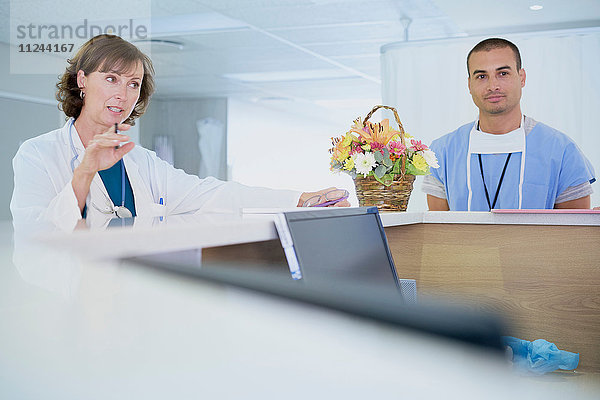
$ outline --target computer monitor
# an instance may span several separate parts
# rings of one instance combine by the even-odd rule
[[[335,287],[337,281],[336,277],[389,289],[394,288],[396,292],[401,293],[401,286],[380,217],[376,207],[363,207],[359,208],[335,208],[284,212],[277,215],[276,225],[281,242],[284,249],[292,277],[297,280],[303,280],[308,283],[318,280]]]
[[[383,287],[378,284],[362,282],[342,276],[335,277],[336,285],[331,285],[332,279],[314,279],[309,283],[303,280],[295,281],[286,275],[263,269],[247,268],[243,261],[233,263],[229,265],[221,264],[206,268],[200,268],[181,258],[136,257],[128,259],[132,262],[222,285],[242,288],[289,300],[320,307],[398,327],[417,331],[421,334],[431,334],[479,346],[496,351],[499,355],[503,355],[503,347],[501,337],[504,327],[503,320],[497,315],[470,309],[459,308],[448,303],[438,303],[430,302],[405,306],[398,306],[399,292],[396,288]]]
[[[495,315],[457,308],[445,303],[413,304],[406,306],[406,293],[400,289],[403,279],[398,279],[383,227],[376,208],[333,208],[329,209],[292,211],[279,214],[277,225],[289,263],[295,263],[301,274],[301,279],[292,280],[286,266],[282,264],[273,269],[258,265],[248,260],[199,262],[199,251],[191,250],[135,257],[128,260],[141,264],[228,286],[238,287],[321,307],[425,333],[429,333],[493,349],[501,353],[503,349],[500,335],[503,328],[503,322]]]

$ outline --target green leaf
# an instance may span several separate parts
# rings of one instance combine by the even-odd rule
[[[394,177],[394,175],[390,174],[385,174],[382,178],[383,183],[385,186],[389,186],[392,184]]]
[[[392,162],[389,156],[389,151],[388,153],[386,148],[385,151],[385,153],[383,157],[383,164],[387,167],[392,167]]]
[[[426,171],[425,171],[418,169],[412,164],[410,163],[409,162],[406,166],[406,172],[407,174],[416,175],[429,175],[430,173],[429,168],[428,166]]]
[[[374,175],[376,178],[380,178],[383,177],[386,172],[386,167],[383,165],[379,165],[374,171]]]
[[[383,156],[380,151],[375,151],[373,152],[376,162],[381,163],[383,162]]]
[[[409,174],[413,175],[417,175],[419,174],[418,171],[412,164],[408,163],[407,162],[406,169],[406,173]]]
[[[380,178],[375,175],[374,176],[376,180],[385,186],[389,186],[392,184],[393,180],[393,175],[389,174],[385,174]]]
[[[402,160],[400,157],[394,164],[391,173],[394,174],[400,174],[401,172],[401,164]]]
[[[342,167],[342,163],[337,160],[332,160],[331,165],[333,168],[337,169],[341,169]]]

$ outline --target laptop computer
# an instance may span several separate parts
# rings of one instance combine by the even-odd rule
[[[322,281],[334,287],[340,278],[348,279],[387,289],[392,289],[401,294],[405,303],[416,303],[416,285],[413,279],[399,279],[377,207],[362,207],[360,208],[341,208],[313,209],[278,213],[275,223],[286,257],[292,278],[296,280],[303,280],[307,282]]]

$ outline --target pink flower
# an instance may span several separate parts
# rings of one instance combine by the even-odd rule
[[[380,151],[383,155],[383,149],[386,147],[382,144],[377,142],[373,142],[370,144],[372,152],[373,151]]]
[[[350,151],[350,155],[354,154],[355,153],[363,153],[363,149],[361,148],[361,144],[356,142],[353,142],[352,145],[352,147]]]
[[[389,142],[387,147],[391,154],[393,154],[397,156],[399,156],[403,155],[406,150],[406,146],[404,145],[399,141],[391,141],[393,142]]]
[[[422,144],[420,140],[411,139],[411,149],[415,151],[420,151],[427,150],[428,148],[426,145]]]

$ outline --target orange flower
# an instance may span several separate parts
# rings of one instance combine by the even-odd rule
[[[388,119],[384,119],[379,123],[372,123],[367,121],[366,125],[363,127],[359,117],[359,119],[355,120],[351,132],[356,134],[368,144],[374,143],[379,143],[385,146],[395,136],[400,132],[390,128]]]
[[[330,149],[330,153],[332,153],[332,159],[336,160],[342,163],[350,156],[351,146],[345,143],[347,142],[343,136],[342,139],[338,138],[332,138],[333,148]]]

